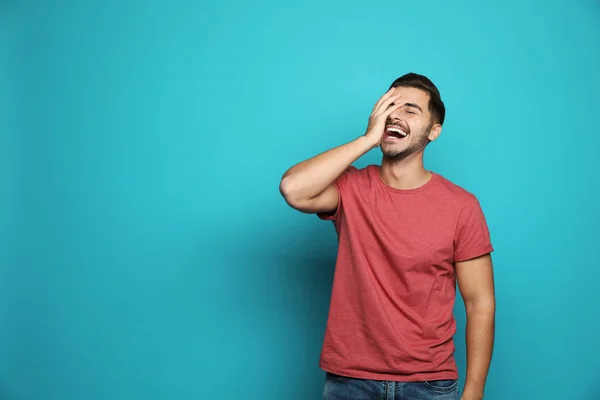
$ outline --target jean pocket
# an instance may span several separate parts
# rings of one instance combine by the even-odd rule
[[[449,380],[441,380],[425,381],[424,384],[430,389],[439,392],[450,392],[456,390],[458,385],[458,380],[451,379]]]

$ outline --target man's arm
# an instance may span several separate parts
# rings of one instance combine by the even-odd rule
[[[283,176],[280,183],[279,189],[285,200],[290,206],[300,211],[308,213],[329,212],[334,211],[338,205],[338,194],[333,182],[355,161],[368,151],[379,145],[384,132],[387,118],[391,113],[402,106],[402,104],[391,105],[400,98],[400,94],[394,94],[394,87],[379,99],[372,111],[366,133],[362,136],[350,142],[327,151],[291,167]]]
[[[373,148],[371,143],[365,135],[350,142],[327,151],[294,166],[287,171],[283,176],[280,183],[280,192],[288,204],[295,209],[308,213],[328,212],[336,210],[338,203],[338,192],[333,183],[354,161]]]
[[[466,339],[467,365],[466,382],[461,400],[478,400],[482,399],[493,350],[495,323],[495,296],[492,261],[489,254],[477,258],[456,263],[456,271],[458,284],[466,309]]]

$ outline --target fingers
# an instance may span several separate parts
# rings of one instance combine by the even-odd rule
[[[394,104],[394,105],[386,109],[382,114],[383,115],[387,118],[389,116],[395,111],[403,107],[405,105],[403,104]]]
[[[377,110],[375,110],[375,115],[380,115],[388,111],[391,104],[399,100],[399,99],[403,96],[399,93],[388,98],[380,104]],[[397,109],[397,104],[394,105],[395,109]]]
[[[378,109],[382,102],[388,99],[394,93],[395,89],[395,87],[392,87],[377,101],[372,110],[374,112]]]

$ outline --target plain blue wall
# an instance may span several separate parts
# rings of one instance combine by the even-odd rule
[[[443,136],[427,150],[426,165],[479,196],[494,239],[498,307],[496,348],[485,399],[600,399],[600,308],[598,114],[600,82],[600,2],[593,0],[475,2],[395,1],[370,2],[188,1],[4,1],[0,5],[0,175],[2,179],[0,294],[0,398],[8,400],[183,399],[319,399],[324,377],[317,365],[325,326],[337,241],[331,224],[289,209],[278,194],[279,177],[290,165],[363,134],[372,105],[396,77],[410,71],[426,74],[439,86],[448,110]],[[458,300],[457,360],[465,377],[464,311]],[[381,161],[376,149],[356,163],[360,166]]]

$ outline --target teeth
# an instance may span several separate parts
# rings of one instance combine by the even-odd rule
[[[388,131],[397,133],[403,137],[407,136],[407,133],[397,128],[388,127]]]

